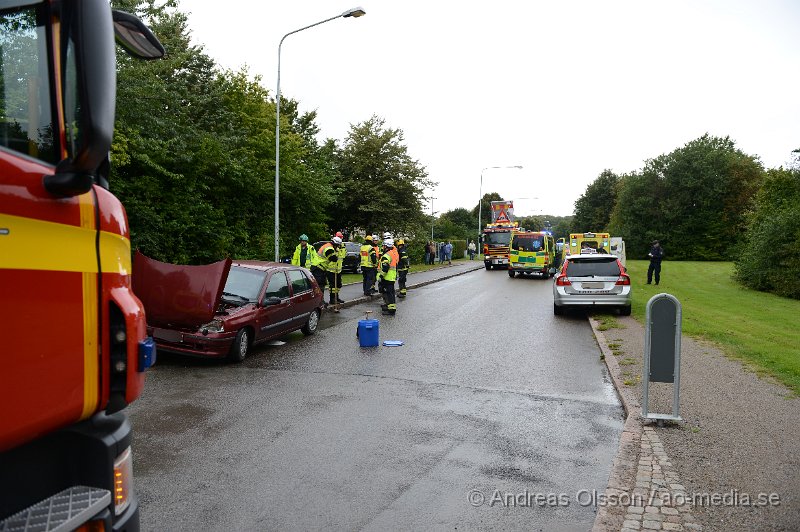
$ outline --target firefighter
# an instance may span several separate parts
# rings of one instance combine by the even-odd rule
[[[399,289],[398,298],[405,298],[407,293],[406,286],[407,275],[410,267],[410,260],[403,238],[397,240],[397,250],[399,261],[398,259],[397,276]]]
[[[376,288],[378,267],[381,255],[381,251],[379,245],[380,241],[378,238],[377,234],[373,234],[372,237],[373,251],[374,249],[376,260],[375,264],[376,266],[376,276],[372,277],[372,284],[369,291],[373,294],[379,292]]]
[[[341,288],[341,275],[344,257],[346,256],[346,249],[343,243],[341,233],[337,232],[330,242],[323,244],[317,252],[317,254],[321,262],[321,267],[325,269],[328,284],[330,293],[329,300],[329,305],[335,305],[345,302],[339,296],[339,292]],[[338,312],[338,308],[333,311]]]
[[[360,247],[361,267],[363,278],[363,292],[364,296],[371,296],[375,282],[378,260],[377,253],[372,243],[373,239],[372,235],[366,235],[364,244]]]
[[[383,315],[396,315],[395,289],[394,285],[397,275],[397,252],[392,238],[388,238],[384,240],[383,254],[380,260],[380,283],[381,291],[385,303],[381,306]]]
[[[308,244],[309,238],[305,233],[299,236],[299,243],[294,252],[291,263],[295,265],[311,269],[315,261],[314,258],[316,251],[313,246]]]

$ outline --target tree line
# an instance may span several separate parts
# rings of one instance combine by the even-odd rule
[[[676,260],[735,261],[735,277],[745,286],[800,299],[800,159],[796,157],[791,167],[765,170],[758,157],[743,153],[729,137],[716,137],[706,134],[671,152],[646,161],[641,169],[620,176],[606,169],[590,184],[576,202],[572,228],[575,232],[606,230],[625,239],[628,257],[645,258],[652,240],[658,239],[667,251],[667,258]]]
[[[111,188],[126,207],[131,228],[132,247],[162,261],[190,264],[207,263],[229,256],[241,259],[268,259],[274,256],[275,139],[276,111],[274,96],[261,85],[261,78],[251,78],[246,70],[230,71],[220,69],[201,47],[191,45],[186,16],[173,1],[116,0],[113,7],[141,15],[168,50],[165,59],[151,62],[134,61],[120,51],[117,56],[118,98],[112,157]],[[304,232],[312,241],[328,239],[334,231],[352,232],[356,230],[425,235],[427,220],[423,213],[424,190],[434,187],[424,166],[408,154],[402,130],[390,127],[377,115],[351,126],[346,139],[318,141],[317,112],[300,113],[297,100],[281,97],[280,136],[280,256],[289,255]]]

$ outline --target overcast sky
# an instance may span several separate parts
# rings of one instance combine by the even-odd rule
[[[482,168],[522,164],[523,169],[488,169],[483,172],[483,193],[496,192],[514,201],[517,214],[571,215],[575,201],[606,167],[620,174],[640,169],[646,160],[671,151],[704,134],[730,136],[745,153],[758,156],[767,168],[788,164],[800,142],[800,0],[635,0],[510,1],[382,0],[304,0],[257,2],[250,0],[181,0],[181,10],[188,13],[193,38],[221,67],[237,69],[245,65],[273,95],[276,88],[278,45],[283,35],[361,5],[368,14],[359,18],[340,18],[287,37],[281,53],[281,94],[299,101],[302,112],[316,109],[322,138],[344,139],[352,124],[363,122],[374,114],[384,118],[388,127],[403,130],[410,156],[419,161],[438,185],[432,193],[434,212],[477,205]]]

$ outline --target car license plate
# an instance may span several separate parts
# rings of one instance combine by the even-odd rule
[[[605,284],[606,283],[600,282],[582,282],[581,287],[583,289],[600,289],[604,288]]]
[[[155,328],[153,332],[153,336],[157,339],[160,339],[168,342],[179,343],[183,341],[183,334],[177,331],[167,330]]]

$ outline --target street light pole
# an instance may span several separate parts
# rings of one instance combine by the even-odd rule
[[[481,228],[482,230],[481,223],[482,199],[482,186],[483,174],[485,170],[490,169],[507,169],[511,168],[516,169],[520,169],[524,168],[520,165],[515,165],[511,166],[498,166],[486,167],[481,170],[480,182],[479,195],[479,202],[478,225],[478,240],[480,243]]]
[[[434,197],[430,197],[431,205],[431,215],[432,219],[431,226],[431,241],[433,241],[434,235],[434,221],[433,200],[437,199],[439,199]]]
[[[340,14],[304,27],[285,34],[279,42],[278,53],[277,81],[276,98],[276,127],[275,174],[275,206],[274,221],[275,225],[274,229],[275,235],[275,262],[279,262],[279,183],[280,139],[280,78],[281,50],[283,42],[288,36],[324,23],[340,18],[345,18],[350,17],[357,18],[366,14],[365,10],[360,7],[355,7]]]

